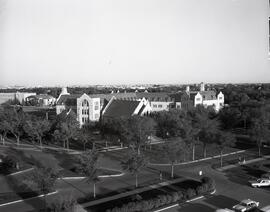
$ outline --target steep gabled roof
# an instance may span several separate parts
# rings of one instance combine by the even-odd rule
[[[165,102],[169,102],[173,101],[172,97],[167,93],[158,92],[156,93],[142,92],[144,93],[136,93],[137,98],[141,99],[144,98],[150,101],[156,101]]]
[[[71,94],[69,95],[61,95],[57,102],[57,105],[61,105],[63,104],[69,106],[76,106],[77,104],[77,98],[81,97],[83,95],[81,94]]]
[[[104,117],[108,117],[112,118],[117,117],[128,117],[132,116],[135,110],[138,106],[140,102],[141,101],[125,100],[113,99],[111,103],[106,110],[103,115]]]
[[[201,91],[199,92],[202,96],[204,101],[205,100],[215,100],[216,98],[216,92],[212,90],[208,91]]]

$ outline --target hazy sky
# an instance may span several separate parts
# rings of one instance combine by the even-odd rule
[[[268,58],[268,19],[269,11],[268,0],[0,0],[0,85],[49,85],[96,84],[158,83],[226,82],[270,82],[270,62]]]

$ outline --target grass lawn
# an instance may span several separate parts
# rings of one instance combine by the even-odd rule
[[[143,150],[144,152],[148,157],[151,163],[163,163],[167,164],[171,162],[169,160],[166,156],[162,155],[164,154],[163,152],[162,145],[160,144],[156,145],[154,145],[151,147],[151,151],[148,147],[146,150]],[[217,147],[213,145],[209,145],[206,150],[207,155],[205,156],[208,157],[213,157],[211,156],[219,155],[220,153]],[[195,150],[195,159],[202,159],[203,157],[203,148],[201,144],[197,144]],[[232,152],[239,151],[239,149],[235,148],[228,147],[223,151],[223,155],[224,154]],[[186,159],[185,161],[191,161],[192,159],[192,152],[191,150],[187,150],[186,153]],[[184,161],[179,161],[179,162],[183,162]]]

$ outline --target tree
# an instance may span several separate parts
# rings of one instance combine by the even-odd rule
[[[157,124],[157,136],[159,136],[163,138],[174,137],[178,136],[180,133],[180,127],[182,124],[180,117],[180,111],[176,110],[172,110],[174,111],[164,111],[157,113],[153,115],[154,119],[155,120]]]
[[[70,140],[73,138],[76,138],[79,128],[79,124],[77,120],[76,121],[76,116],[74,112],[72,111],[68,112],[64,111],[61,113],[64,113],[64,118],[57,124],[56,129],[53,134],[56,139],[62,141],[63,143],[63,148],[65,148],[69,149]]]
[[[252,127],[250,131],[250,135],[252,139],[254,139],[257,145],[258,149],[258,154],[260,158],[261,155],[261,147],[263,142],[267,142],[269,138],[270,132],[269,128],[267,124],[267,121],[265,117],[260,117],[262,118],[256,118],[252,120]]]
[[[147,160],[143,154],[138,154],[138,152],[134,151],[133,151],[129,154],[128,155],[128,159],[125,161],[121,163],[124,170],[126,170],[132,174],[133,175],[135,175],[135,186],[137,189],[138,185],[138,174],[140,173],[141,169],[147,165]]]
[[[42,120],[35,118],[31,120],[27,120],[25,126],[24,124],[24,129],[27,134],[33,139],[38,141],[40,145],[41,148],[42,146],[42,140],[46,133],[50,128],[50,124],[47,119]]]
[[[10,127],[9,132],[14,135],[17,141],[17,145],[21,144],[20,143],[20,138],[24,133],[24,129],[23,127],[25,123],[28,118],[28,117],[23,111],[20,107],[20,109],[14,108],[11,108],[7,109],[7,116],[10,118],[6,121],[8,121]]]
[[[5,145],[5,141],[7,134],[10,130],[10,126],[8,120],[9,119],[7,115],[7,114],[3,108],[1,108],[0,113],[0,126],[1,140],[3,143],[3,145]]]
[[[186,154],[188,151],[188,147],[184,141],[182,140],[176,140],[174,141],[169,141],[163,144],[162,147],[162,156],[166,158],[170,161],[171,165],[171,178],[174,178],[174,167],[176,163],[184,161],[186,158]]]
[[[192,150],[192,160],[195,160],[195,147],[198,142],[198,136],[199,130],[194,123],[191,122],[193,121],[189,119],[185,119],[183,123],[183,128],[182,126],[183,132],[183,138],[186,143],[187,144],[191,146]]]
[[[240,113],[239,109],[231,107],[224,107],[219,111],[218,115],[218,119],[219,119],[221,123],[221,127],[226,130],[228,130],[232,129],[238,125],[239,125],[241,117],[241,111]]]
[[[42,166],[36,166],[32,172],[27,179],[24,180],[25,183],[30,187],[39,191],[40,192],[44,195],[44,206],[45,212],[47,207],[46,198],[47,193],[51,192],[55,187],[55,184],[58,177],[58,172],[54,169]]]
[[[98,151],[94,148],[94,149],[86,151],[79,156],[79,164],[78,169],[82,174],[86,176],[87,180],[86,181],[88,184],[93,183],[93,197],[96,198],[96,183],[99,181],[97,173],[97,166],[99,155]]]
[[[220,131],[216,134],[215,143],[217,145],[220,152],[220,165],[222,168],[223,164],[223,152],[226,147],[230,147],[235,145],[236,140],[232,133],[223,131]]]
[[[138,154],[140,154],[140,148],[147,143],[149,136],[153,133],[154,129],[155,123],[152,118],[146,117],[137,116],[133,116],[127,120],[126,125],[121,125],[122,127],[120,130],[121,137],[123,141],[127,143],[132,149],[137,151]]]
[[[211,118],[208,116],[213,116],[210,111],[202,106],[197,106],[194,111],[193,114],[195,115],[193,115],[195,122],[195,127],[199,129],[198,136],[200,142],[202,142],[203,146],[203,151],[204,159],[206,156],[206,151],[207,145],[214,143],[214,137],[216,134],[220,125],[218,120],[214,117],[215,118]]]

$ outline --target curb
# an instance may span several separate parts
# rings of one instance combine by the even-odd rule
[[[175,166],[180,165],[192,164],[193,163],[204,161],[212,159],[215,159],[220,157],[220,155],[217,155],[209,157],[196,160],[192,161],[185,162],[174,164]],[[225,154],[223,154],[223,158],[224,157],[231,155],[242,153],[243,153],[247,150],[240,150],[238,151]],[[149,165],[158,166],[171,166],[171,164],[167,163],[169,164],[163,163],[149,163]]]
[[[178,203],[158,210],[152,211],[155,212],[159,212],[172,208],[179,206],[181,205]],[[187,203],[192,202],[203,198],[206,196],[198,196],[200,197],[196,197],[196,198],[185,201]],[[209,194],[213,195],[216,191],[216,188],[214,191]]]
[[[56,178],[59,180],[59,179],[68,180],[79,180],[87,178],[88,177],[64,177],[60,178]],[[125,175],[125,173],[120,173],[122,174],[108,175],[101,175],[97,177],[99,178],[104,178],[115,177],[119,177]]]
[[[26,201],[34,198],[42,197],[45,195],[41,194],[43,195],[35,196],[30,198],[22,199],[6,203],[0,204],[0,207],[13,204]],[[58,193],[58,190],[56,190],[56,191],[46,194],[46,196]]]
[[[19,174],[33,170],[34,168],[33,167],[31,168],[20,171],[9,174],[6,176],[11,176]]]

